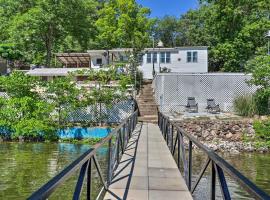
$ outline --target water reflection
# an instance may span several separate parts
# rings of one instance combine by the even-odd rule
[[[245,176],[255,183],[258,187],[262,189],[270,195],[270,154],[248,153],[235,154],[225,153],[220,153],[221,158],[222,157],[237,169]],[[204,199],[209,199],[210,187],[210,168],[209,166],[206,172],[194,193],[194,198],[199,200]],[[230,193],[233,199],[244,199],[246,200],[253,199],[244,189],[240,187],[240,185],[229,176],[225,173],[226,178],[228,185]],[[194,184],[200,171],[202,168],[207,158],[205,154],[201,152],[193,152],[193,175],[192,180]],[[217,179],[217,185],[216,189],[217,199],[222,199],[220,188],[219,184]]]
[[[45,143],[0,143],[0,199],[10,199],[19,200],[26,198],[33,192],[53,177],[66,166],[90,148],[89,145],[72,144],[62,143],[49,144]],[[220,154],[224,158],[261,188],[270,194],[270,154],[245,153],[241,154]],[[50,199],[71,199],[75,186],[77,176],[72,176],[64,185],[57,189]],[[195,199],[209,199],[210,183],[210,172],[208,170],[200,183],[194,194]],[[239,185],[228,176],[225,177],[228,181],[229,189],[233,199],[252,199]],[[202,167],[206,159],[205,155],[199,152],[194,152],[193,165],[193,182],[194,182]],[[105,147],[98,152],[97,157],[102,167],[103,173],[105,176],[107,167],[106,163],[107,155],[107,150]],[[93,175],[94,179],[93,190],[94,191],[93,196],[96,196],[101,187],[101,183],[98,177],[96,170],[94,170]],[[221,195],[219,187],[217,187],[217,199],[221,199]],[[83,191],[83,195],[85,198],[85,191]]]
[[[90,145],[85,145],[61,143],[57,144],[35,143],[0,143],[0,199],[24,199],[54,176],[79,156],[90,148]],[[71,196],[77,178],[74,175],[63,187],[64,191],[60,189],[60,193],[65,194],[65,191],[71,191]],[[98,160],[104,160],[107,151],[106,147],[98,152]],[[55,199],[59,199],[59,195],[55,195]]]

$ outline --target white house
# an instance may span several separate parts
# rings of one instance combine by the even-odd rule
[[[186,47],[164,48],[149,48],[145,49],[145,53],[142,59],[142,63],[140,67],[144,74],[144,78],[149,79],[153,79],[153,67],[155,70],[155,72],[159,72],[166,68],[169,72],[192,73],[208,73],[208,48],[204,46],[194,46],[192,47]]]
[[[155,73],[162,72],[166,69],[167,72],[190,73],[208,73],[208,51],[207,47],[203,46],[194,46],[192,47],[186,47],[164,48],[148,48],[144,49],[140,58],[141,62],[139,68],[143,73],[145,79],[153,79],[153,70]],[[56,58],[63,64],[63,68],[47,68],[30,70],[27,74],[34,76],[40,76],[44,78],[44,80],[54,76],[60,76],[67,75],[68,72],[77,70],[79,68],[98,69],[102,68],[106,68],[109,64],[121,61],[127,61],[130,55],[132,55],[132,48],[118,48],[120,49],[102,50],[88,50],[87,53],[62,53],[56,54]],[[79,79],[83,79],[83,77],[79,77]]]
[[[186,47],[164,48],[148,48],[144,49],[143,54],[139,68],[143,73],[145,79],[153,79],[153,69],[154,67],[155,73],[159,72],[164,71],[165,67],[169,72],[194,73],[208,73],[208,47],[204,46],[194,46],[192,47]],[[93,68],[102,66],[108,64],[117,60],[124,61],[128,59],[128,54],[132,53],[132,49],[125,49],[99,50],[91,50],[87,51],[91,56],[91,64]]]

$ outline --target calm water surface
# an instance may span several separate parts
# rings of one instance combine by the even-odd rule
[[[233,154],[225,153],[220,153],[218,154],[227,161],[234,167],[253,182],[260,188],[270,195],[270,154],[250,153]],[[210,185],[210,178],[211,180],[210,171],[210,166],[209,166],[199,185],[194,194],[195,199],[209,199]],[[233,199],[253,199],[244,189],[240,187],[238,183],[236,182],[229,176],[225,172],[225,175],[228,185],[230,193]],[[194,184],[196,182],[197,176],[202,168],[203,164],[205,163],[206,157],[203,153],[196,152],[193,160],[193,175],[192,179]],[[219,184],[217,179],[217,199],[222,199],[220,188]]]
[[[90,148],[90,145],[85,145],[61,143],[56,144],[38,143],[0,143],[0,199],[10,199],[14,200],[25,199],[33,192],[48,181],[69,164]],[[73,190],[74,190],[77,178],[77,174],[71,177],[65,184],[58,189],[50,199],[71,199]],[[101,149],[97,156],[101,164],[105,161],[107,149]],[[100,185],[98,178],[95,178],[96,186]],[[95,177],[97,176],[95,172],[93,172]],[[97,193],[97,188],[93,188],[96,189],[95,193]]]
[[[49,180],[79,156],[91,147],[88,145],[84,145],[61,143],[56,144],[38,143],[0,143],[0,199],[14,200],[25,199],[33,192]],[[253,181],[260,187],[270,194],[270,154],[242,154],[236,155],[226,154],[222,154],[222,156],[245,175]],[[50,199],[71,199],[77,178],[76,175],[70,178],[65,184],[58,189],[56,191]],[[209,172],[207,172],[198,187],[194,195],[196,199],[209,199],[208,196],[210,189]],[[232,180],[228,177],[225,177],[228,179],[230,191],[234,199],[251,199],[248,194],[244,191]],[[194,166],[193,171],[193,180],[195,181],[196,175],[198,174],[205,159],[204,155],[200,153],[194,153],[195,155],[193,162]],[[104,148],[98,154],[98,159],[105,172],[106,154],[108,149]],[[94,196],[100,190],[100,183],[95,171],[94,173]],[[218,189],[217,194],[220,198],[220,192]],[[85,191],[83,191],[83,196],[85,196]]]

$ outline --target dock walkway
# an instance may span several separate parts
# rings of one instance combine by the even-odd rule
[[[106,200],[112,199],[153,200],[191,200],[192,197],[178,168],[167,146],[157,125],[149,123],[138,123],[131,138],[114,176],[112,183],[109,187],[109,192],[107,192],[104,198]]]

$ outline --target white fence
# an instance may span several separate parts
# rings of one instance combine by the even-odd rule
[[[247,81],[251,79],[251,75],[247,75],[240,73],[214,73],[192,74],[170,73],[161,73],[157,74],[153,82],[153,87],[155,92],[155,96],[156,102],[159,106],[161,111],[166,112],[175,111],[180,112],[185,110],[185,106],[187,103],[187,97],[195,97],[196,100],[199,106],[199,111],[204,113],[208,98],[213,98],[223,111],[233,111],[233,101],[236,97],[241,95],[253,93],[256,91],[257,87],[248,85]]]

